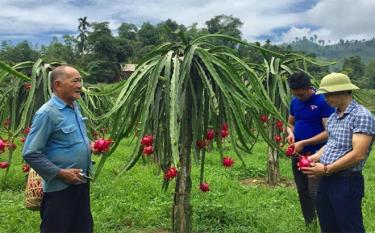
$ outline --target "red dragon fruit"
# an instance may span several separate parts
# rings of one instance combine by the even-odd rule
[[[222,162],[225,167],[232,167],[234,163],[234,161],[231,157],[227,156],[223,157],[223,158]]]
[[[208,143],[206,140],[197,140],[196,144],[199,150],[201,150],[207,147]]]
[[[266,122],[268,121],[268,116],[266,115],[261,115],[260,118],[261,121],[265,123]]]
[[[276,122],[276,126],[277,128],[282,129],[283,125],[283,122],[281,120],[277,120]]]
[[[212,141],[215,135],[214,130],[213,129],[209,129],[206,134],[206,138],[208,141]]]
[[[151,146],[145,146],[143,149],[143,153],[147,156],[151,155],[151,153],[152,155],[154,151],[153,146],[149,145]]]
[[[203,192],[207,192],[211,189],[209,189],[209,184],[207,183],[201,183],[200,186],[200,190]]]
[[[27,164],[24,164],[22,168],[23,172],[25,172],[25,173],[29,172],[30,168],[31,167]]]
[[[151,146],[153,142],[154,138],[152,135],[146,135],[142,138],[141,143],[142,145],[147,146]]]
[[[222,130],[226,130],[227,132],[228,128],[228,125],[225,121],[222,125]]]
[[[300,156],[298,161],[297,164],[298,169],[302,169],[304,167],[311,167],[311,160],[309,160],[308,156]]]
[[[7,145],[6,142],[0,139],[0,153],[3,153],[4,152]]]
[[[276,135],[275,138],[274,138],[277,143],[278,141],[278,143],[282,141],[282,137],[280,135]]]
[[[91,148],[94,154],[96,154],[107,153],[109,150],[111,143],[112,145],[112,140],[110,139],[107,140],[103,138],[100,138],[95,141],[91,143]]]
[[[171,167],[169,168],[168,168],[165,172],[164,176],[165,180],[169,181],[173,179],[173,178],[177,176],[177,169],[175,167]]]
[[[295,153],[295,148],[292,144],[292,146],[289,146],[285,151],[286,156],[289,157],[293,156]]]
[[[229,134],[230,133],[226,130],[222,130],[221,132],[221,136],[222,138],[226,138]]]
[[[26,127],[28,128],[23,129],[22,133],[25,135],[29,134],[30,131],[30,127]]]
[[[9,167],[9,163],[7,162],[0,162],[0,169],[4,169]]]

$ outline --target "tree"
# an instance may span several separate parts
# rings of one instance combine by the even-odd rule
[[[183,33],[187,30],[186,29],[185,26],[177,24],[178,23],[170,19],[158,24],[156,28],[157,28],[159,36],[161,43],[164,43],[168,41],[180,41],[180,36],[179,38],[178,33],[174,33],[178,30]]]
[[[81,55],[84,55],[86,51],[87,47],[88,28],[92,25],[91,24],[87,22],[87,18],[88,17],[78,18],[79,24],[78,28],[79,34],[77,37],[77,48]]]
[[[42,46],[41,49],[41,56],[44,61],[48,63],[48,62],[59,61],[69,64],[77,64],[78,60],[77,56],[78,54],[74,51],[74,47],[71,44],[63,42],[65,43],[60,43],[56,37],[54,37],[51,43],[47,46]]]
[[[241,19],[232,16],[222,15],[218,15],[211,19],[205,22],[205,23],[207,27],[207,32],[211,34],[217,34],[215,33],[231,36],[236,38],[241,39],[241,33],[242,35],[240,28],[242,25],[244,23],[239,20]],[[230,41],[222,41],[222,42],[224,46],[228,46],[232,48],[234,48],[235,43],[234,43]]]
[[[122,23],[118,29],[119,37],[119,38],[127,40],[136,40],[137,38],[138,28],[134,24]]]
[[[19,43],[15,46],[10,45],[6,43],[2,43],[2,50],[0,59],[11,64],[15,64],[20,62],[29,61],[36,61],[40,55],[38,51],[34,50],[29,42],[25,40],[25,41]]]
[[[150,23],[146,22],[141,27],[138,32],[138,37],[141,42],[145,45],[154,45],[154,46],[160,43],[160,36],[158,31],[157,28]]]
[[[132,62],[133,62],[138,59],[138,55],[143,46],[142,42],[139,41],[138,36],[138,29],[134,24],[122,23],[120,27],[118,29],[119,33],[118,38],[118,46],[120,58],[119,59],[123,61]]]
[[[363,87],[367,85],[364,83],[363,82],[363,78],[365,71],[365,65],[362,63],[361,58],[360,56],[356,55],[344,59],[343,67],[342,68],[343,70],[354,82]]]
[[[375,59],[374,59],[370,61],[369,62],[366,66],[365,73],[365,77],[368,84],[366,87],[369,88],[375,88]]]
[[[205,22],[207,29],[208,33],[213,34],[217,33],[227,35],[240,39],[241,37],[242,32],[241,34],[240,28],[243,24],[244,23],[239,20],[241,19],[231,16],[223,15],[219,15]]]
[[[87,66],[88,70],[90,74],[88,81],[93,82],[113,82],[118,80],[120,69],[120,63],[124,61],[124,57],[121,54],[121,50],[119,50],[119,41],[113,36],[111,31],[108,26],[108,22],[104,22],[100,23],[93,23],[92,25],[93,31],[89,33],[87,39],[89,47],[90,55],[90,61]]]
[[[206,34],[206,32],[204,32],[198,28],[198,23],[193,23],[192,25],[187,27],[186,30],[186,34],[185,32],[186,37],[188,40],[192,40],[192,39],[202,35]]]

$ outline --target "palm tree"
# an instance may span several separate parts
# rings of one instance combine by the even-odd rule
[[[78,42],[77,44],[78,50],[81,55],[83,55],[86,53],[87,45],[88,29],[91,25],[91,24],[87,22],[87,18],[88,17],[78,18],[79,24],[78,28],[79,34],[77,37]]]

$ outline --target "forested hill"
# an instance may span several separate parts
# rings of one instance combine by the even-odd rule
[[[346,40],[341,40],[335,44],[331,44],[323,40],[319,40],[315,38],[310,38],[310,40],[306,38],[301,39],[297,38],[297,40],[289,44],[283,46],[291,46],[294,51],[302,51],[309,54],[315,54],[317,57],[330,60],[335,60],[342,64],[344,59],[350,57],[355,56],[359,56],[363,63],[367,64],[371,60],[375,60],[375,38],[368,40],[354,40],[350,41]]]
[[[203,35],[216,33],[228,35],[242,40],[241,27],[243,23],[239,18],[225,15],[218,15],[206,21],[204,27],[198,27],[196,23],[189,26],[182,25],[171,19],[155,24],[146,22],[139,26],[124,21],[117,29],[117,33],[113,33],[109,26],[109,22],[88,22],[87,17],[79,18],[77,34],[66,35],[62,38],[54,38],[49,45],[34,46],[28,40],[15,44],[10,41],[0,41],[0,60],[11,65],[26,61],[35,61],[40,57],[46,62],[63,61],[89,73],[87,81],[92,83],[103,82],[113,83],[121,79],[123,74],[122,69],[125,64],[137,64],[144,56],[158,45],[171,41],[181,41],[180,37],[174,32],[179,31],[183,33],[188,40]],[[359,40],[349,41],[341,40],[335,44],[320,39],[315,35],[310,38],[298,38],[293,42],[284,45],[274,44],[268,39],[264,44],[256,42],[266,48],[277,50],[281,49],[294,52],[303,52],[316,58],[338,61],[334,66],[327,68],[318,68],[313,75],[321,76],[330,71],[337,71],[347,73],[359,87],[375,88],[375,38],[368,40]],[[240,57],[256,63],[263,63],[263,57],[257,52],[252,50],[245,46],[237,46],[232,43],[216,41],[218,44],[238,50]]]

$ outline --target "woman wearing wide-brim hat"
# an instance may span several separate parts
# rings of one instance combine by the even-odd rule
[[[352,90],[360,89],[351,82],[347,75],[340,73],[331,73],[322,79],[317,93],[323,93],[327,101],[331,106],[337,109],[329,118],[327,122],[326,129],[328,132],[328,140],[326,145],[316,153],[309,157],[313,162],[311,167],[303,168],[303,172],[308,175],[322,176],[319,184],[317,198],[317,209],[320,225],[323,232],[365,232],[364,228],[361,207],[361,202],[364,195],[364,182],[362,171],[371,149],[374,140],[375,130],[375,118],[366,108],[356,102],[352,96]]]

